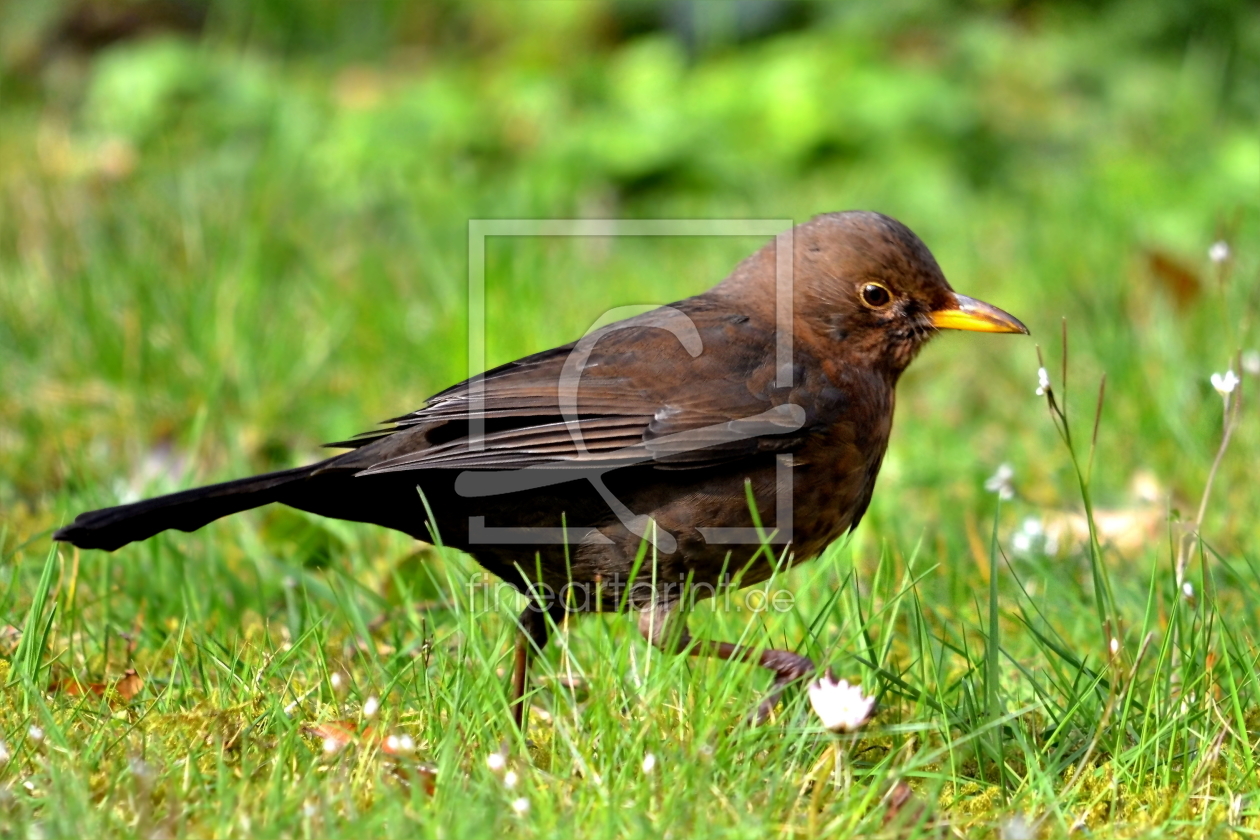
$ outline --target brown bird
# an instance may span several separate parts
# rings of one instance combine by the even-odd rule
[[[635,610],[645,639],[662,649],[758,663],[775,673],[775,688],[757,712],[767,715],[783,686],[816,670],[810,659],[791,652],[692,639],[677,608],[683,601],[768,579],[786,546],[791,563],[810,559],[859,522],[868,506],[891,430],[896,381],[928,339],[941,329],[1027,334],[1024,324],[994,306],[954,293],[927,247],[904,225],[880,213],[848,212],[820,216],[765,245],[708,292],[599,329],[576,342],[504,365],[433,396],[423,408],[389,421],[393,426],[333,445],[353,450],[311,465],[232,481],[82,514],[54,537],[81,547],[111,550],[170,528],[192,531],[222,516],[274,502],[339,519],[373,523],[461,549],[531,599],[521,616],[511,696],[513,717],[522,724],[527,660],[547,643],[548,623],[572,611]]]

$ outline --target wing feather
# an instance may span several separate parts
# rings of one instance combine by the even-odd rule
[[[598,339],[575,375],[570,357],[575,345],[558,348],[500,367],[434,395],[424,408],[392,419],[393,428],[377,430],[338,444],[356,448],[338,459],[339,465],[357,468],[359,475],[422,469],[501,470],[548,466],[605,469],[647,461],[669,468],[702,467],[759,452],[789,450],[800,444],[807,427],[806,410],[789,402],[789,394],[773,390],[773,334],[707,301],[689,311],[687,300],[674,306],[690,316],[704,349],[695,355],[680,340],[644,316],[623,323]],[[484,435],[472,438],[473,416],[481,417]]]

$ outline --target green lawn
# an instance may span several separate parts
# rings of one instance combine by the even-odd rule
[[[1260,555],[1256,349],[1260,349],[1260,71],[1260,19],[1224,3],[1187,23],[1171,5],[1110,2],[1096,12],[1047,4],[966,12],[932,3],[914,13],[860,3],[799,30],[687,52],[667,34],[608,35],[608,4],[538,3],[419,7],[388,3],[360,30],[328,8],[285,36],[303,8],[271,2],[250,28],[246,4],[215,5],[201,40],[130,40],[88,57],[22,48],[15,21],[38,33],[28,3],[0,4],[0,205],[0,837],[660,836],[1014,836],[1189,837],[1260,834]],[[881,698],[878,718],[853,737],[826,732],[796,690],[766,726],[742,723],[770,682],[745,666],[668,657],[647,648],[625,616],[584,617],[567,625],[537,667],[528,748],[508,726],[506,682],[517,596],[501,594],[469,558],[370,528],[269,508],[106,554],[52,545],[50,532],[84,509],[319,458],[319,444],[372,428],[466,376],[469,218],[794,219],[854,207],[896,215],[925,239],[956,288],[1017,314],[1033,338],[943,335],[902,378],[895,434],[869,514],[849,540],[767,585],[794,597],[782,613],[744,596],[696,609],[695,634],[800,650]],[[501,238],[487,246],[487,366],[574,339],[612,306],[668,302],[710,287],[762,241],[748,236],[602,239]],[[1225,407],[1209,376],[1242,371],[1230,439],[1196,528],[1206,484],[1221,444]],[[1070,448],[1038,387],[1038,346],[1068,422]],[[985,480],[1009,463],[1015,497],[1001,502]],[[486,760],[505,748],[515,784]],[[1216,241],[1231,247],[1223,263],[1207,256]]]

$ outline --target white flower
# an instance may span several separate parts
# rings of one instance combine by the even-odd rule
[[[1057,553],[1058,546],[1057,535],[1047,533],[1045,526],[1041,519],[1035,516],[1029,516],[1022,521],[1020,529],[1011,536],[1011,546],[1014,553],[1021,556],[1029,557],[1037,555],[1052,555]]]
[[[324,739],[322,747],[323,751],[326,755],[332,755],[338,752],[343,745],[342,741],[335,737],[329,736]]]
[[[1051,390],[1051,384],[1046,367],[1038,367],[1038,386],[1035,392],[1037,396],[1043,396]]]
[[[486,760],[488,768],[496,773],[502,771],[506,765],[506,758],[501,752],[493,752],[488,755]]]
[[[1025,531],[1021,530],[1014,535],[1012,539],[1012,547],[1015,553],[1025,555],[1030,554],[1032,549],[1032,536]]]
[[[514,789],[518,783],[519,778],[516,772],[512,770],[508,770],[503,777],[503,785],[509,790]]]
[[[1014,471],[1012,466],[1008,463],[1003,463],[997,469],[993,475],[986,480],[984,487],[990,492],[998,493],[1000,500],[1007,501],[1013,498],[1015,494],[1013,485]]]
[[[1120,642],[1118,638],[1112,637],[1110,641],[1110,652],[1113,657],[1119,653],[1120,647]]]
[[[1240,380],[1234,372],[1230,368],[1224,375],[1217,373],[1213,373],[1210,378],[1211,383],[1214,388],[1222,397],[1226,397],[1234,391]]]
[[[1193,585],[1189,580],[1182,583],[1182,590],[1183,594],[1186,598],[1191,600],[1195,597],[1195,593]]]
[[[1208,251],[1209,258],[1213,263],[1220,264],[1225,262],[1230,258],[1231,252],[1229,245],[1223,241],[1217,241],[1211,245]]]
[[[656,765],[656,756],[652,753],[647,753],[644,758],[642,764],[642,771],[645,775],[651,773],[654,769]]]
[[[35,725],[31,725],[28,730],[29,738],[38,744],[44,740],[45,734],[41,727]]]
[[[370,696],[363,705],[363,715],[367,718],[373,718],[379,710],[380,702],[378,698],[374,696]]]
[[[1243,353],[1241,361],[1241,365],[1244,372],[1254,376],[1260,375],[1260,351],[1253,349]]]
[[[1036,825],[1030,823],[1025,815],[1017,814],[1002,823],[999,835],[1002,840],[1034,840],[1037,835]]]
[[[143,759],[137,758],[133,758],[128,763],[128,768],[133,775],[141,780],[151,780],[153,775],[152,768]]]
[[[517,814],[522,816],[528,814],[530,807],[528,799],[522,797],[515,800],[511,803],[512,810]]]
[[[385,743],[386,751],[392,755],[408,755],[414,752],[415,746],[413,739],[408,735],[391,735],[387,737]]]
[[[808,692],[811,705],[825,727],[836,732],[853,732],[866,723],[871,717],[875,704],[875,698],[865,696],[862,692],[860,685],[851,685],[845,680],[836,681],[828,674],[818,681],[809,685]]]

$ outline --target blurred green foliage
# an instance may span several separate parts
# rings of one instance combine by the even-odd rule
[[[714,42],[699,52],[667,27],[618,41],[629,8],[688,9],[701,21],[758,3],[590,4],[559,2],[457,4],[213,3],[207,36],[199,41],[163,37],[118,43],[94,55],[85,76],[65,83],[66,117],[79,133],[131,143],[148,162],[156,145],[175,158],[215,147],[243,167],[263,153],[298,166],[327,200],[389,201],[429,184],[440,190],[461,175],[481,184],[506,178],[510,191],[536,196],[540,212],[570,211],[583,193],[608,188],[633,196],[644,190],[746,193],[812,174],[899,178],[911,210],[937,213],[969,193],[995,191],[1034,201],[1102,179],[1131,190],[1155,175],[1228,205],[1254,196],[1254,123],[1260,116],[1260,26],[1253,4],[1108,3],[1095,10],[1084,4],[989,3],[972,12],[944,3],[857,3],[817,10],[814,26],[749,43]],[[50,44],[25,65],[37,78],[73,50],[43,30]]]

